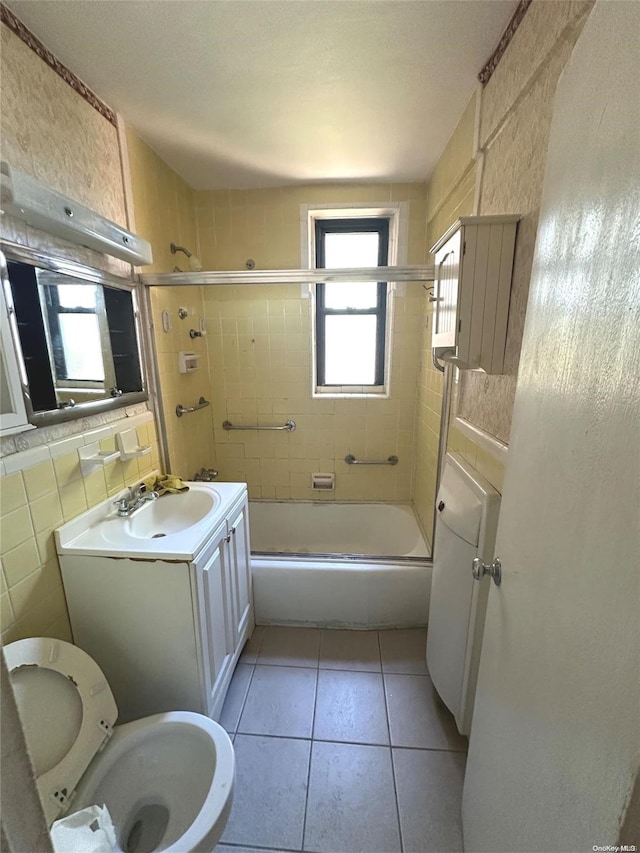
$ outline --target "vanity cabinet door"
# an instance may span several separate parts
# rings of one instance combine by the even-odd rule
[[[236,647],[241,637],[246,636],[246,629],[248,621],[253,620],[251,573],[248,504],[246,499],[239,508],[229,517],[230,545],[231,549],[235,583],[234,622],[234,644]]]
[[[200,628],[200,645],[202,660],[203,687],[206,701],[206,713],[212,714],[221,694],[226,691],[226,680],[227,670],[231,667],[234,649],[233,620],[229,606],[231,596],[230,581],[231,560],[225,527],[221,529],[204,556],[204,560],[196,562],[195,567],[197,587],[197,603]]]

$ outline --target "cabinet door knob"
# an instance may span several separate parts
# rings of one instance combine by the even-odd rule
[[[488,565],[483,563],[483,561],[477,557],[472,560],[472,573],[475,580],[480,580],[486,575],[490,576],[493,580],[496,586],[500,586],[502,577],[502,569],[500,559],[496,557],[492,563]]]

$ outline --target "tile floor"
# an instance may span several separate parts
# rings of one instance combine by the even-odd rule
[[[246,646],[231,683],[220,722],[234,738],[237,770],[233,809],[216,853],[246,853],[253,850],[312,851],[323,853],[461,852],[460,804],[467,743],[433,689],[425,663],[426,630],[351,631],[298,628],[258,627]]]

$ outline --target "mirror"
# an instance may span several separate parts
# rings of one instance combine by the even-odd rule
[[[13,342],[17,352],[29,422],[38,425],[50,424],[146,400],[140,349],[134,283],[76,263],[52,258],[14,245],[3,244],[7,274],[3,284],[10,314]]]

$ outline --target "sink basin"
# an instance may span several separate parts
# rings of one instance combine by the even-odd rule
[[[225,515],[234,504],[241,499],[247,487],[242,483],[210,483],[190,482],[188,491],[176,494],[166,494],[153,501],[148,502],[125,519],[116,515],[112,497],[67,523],[55,532],[58,554],[95,555],[157,559],[190,560],[208,540],[215,528],[223,524]]]
[[[152,539],[161,538],[184,531],[201,521],[220,504],[220,495],[214,491],[190,491],[177,494],[166,494],[154,501],[148,502],[127,518],[115,518],[105,531],[105,538],[119,545],[123,535],[137,539]]]

